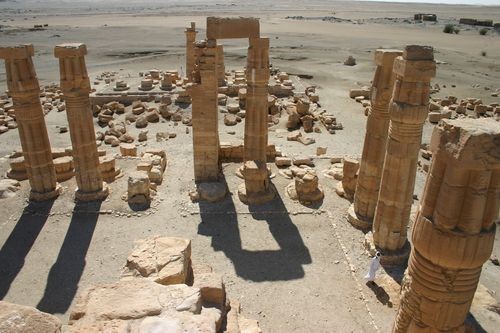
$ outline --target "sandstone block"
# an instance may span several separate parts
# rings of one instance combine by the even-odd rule
[[[57,333],[61,332],[61,321],[56,317],[47,313],[42,312],[34,308],[26,306],[9,303],[4,301],[0,301],[0,332],[5,333]]]
[[[187,283],[191,267],[191,242],[187,239],[172,237],[164,237],[157,236],[137,241],[135,246],[132,252],[127,259],[127,267],[134,275],[144,277],[156,282],[164,285],[177,284],[183,284]]]

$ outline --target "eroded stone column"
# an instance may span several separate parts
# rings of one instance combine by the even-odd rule
[[[218,89],[216,71],[217,55],[216,40],[211,40],[196,43],[197,62],[195,68],[192,85],[187,88],[192,98],[192,118],[193,140],[194,165],[195,181],[217,181],[220,172],[219,153],[218,118],[218,108],[217,93]]]
[[[394,262],[406,260],[406,255],[401,255],[408,252],[407,229],[411,211],[418,155],[421,142],[423,123],[427,119],[431,77],[435,77],[436,67],[433,57],[433,49],[429,47],[412,45],[405,48],[403,55],[395,58],[393,69],[395,80],[391,106],[389,110],[390,119],[390,125],[382,176],[373,226],[373,237],[375,246],[381,250],[383,257],[381,261],[389,264],[391,260],[389,256],[394,257]]]
[[[268,128],[267,121],[268,111],[267,106],[268,84],[270,75],[269,66],[269,38],[249,38],[249,42],[246,77],[247,81],[246,109],[245,124],[244,147],[244,161],[255,160],[266,162],[266,151],[268,139]]]
[[[224,52],[223,45],[218,44],[220,45],[217,45],[217,74],[218,86],[225,86],[226,84],[225,70],[224,57]]]
[[[191,22],[191,25],[185,29],[186,41],[186,76],[191,83],[192,81],[192,74],[194,70],[195,64],[195,45],[194,45],[196,38],[197,32],[195,22]]]
[[[379,49],[375,51],[375,60],[376,68],[371,90],[371,108],[367,120],[365,138],[360,166],[354,198],[354,202],[349,209],[348,218],[351,224],[359,228],[371,230],[377,202],[382,171],[386,149],[386,145],[390,120],[389,115],[389,109],[392,93],[394,81],[393,68],[394,59],[402,55],[402,51],[386,49]]]
[[[417,332],[463,332],[465,319],[469,311],[480,276],[482,265],[489,258],[492,251],[495,235],[495,221],[498,217],[500,200],[500,123],[484,119],[467,119],[449,120],[445,119],[435,128],[431,142],[433,157],[431,168],[427,179],[421,205],[412,234],[412,250],[407,271],[403,280],[400,305],[393,330],[394,333]]]
[[[268,128],[267,124],[268,110],[267,103],[269,76],[270,76],[269,65],[269,38],[250,37],[249,42],[246,77],[247,81],[246,110],[244,144],[244,162],[242,173],[246,182],[239,187],[239,196],[242,201],[249,204],[259,204],[271,200],[274,196],[274,191],[269,180],[269,171],[266,163],[267,159],[266,154],[268,139]]]
[[[84,58],[87,53],[85,44],[74,43],[76,44],[64,44],[56,46],[54,51],[55,57],[59,59],[61,83],[60,84],[64,97],[66,105],[66,110],[73,150],[73,156],[75,167],[75,173],[77,185],[75,196],[76,200],[85,201],[102,200],[107,196],[108,192],[107,186],[103,181],[99,168],[99,160],[94,129],[93,120],[89,97],[91,89]]]
[[[0,58],[5,60],[7,83],[10,94],[13,100],[18,128],[29,181],[31,187],[30,200],[41,201],[52,199],[58,196],[60,192],[60,187],[57,183],[56,176],[48,134],[39,97],[40,89],[32,60],[34,53],[33,45],[22,45],[13,47],[0,47]]]

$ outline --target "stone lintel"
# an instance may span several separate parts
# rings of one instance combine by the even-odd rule
[[[433,47],[429,46],[413,45],[407,45],[404,50],[403,53],[403,58],[407,60],[434,60],[433,51]]]
[[[59,58],[72,57],[82,57],[86,55],[87,53],[87,49],[85,44],[81,43],[68,43],[66,44],[60,44],[55,47],[54,52],[55,57]]]
[[[11,60],[18,59],[25,59],[30,57],[34,55],[34,49],[33,44],[22,44],[14,46],[0,47],[0,58],[3,59],[7,59]]]
[[[209,17],[207,19],[207,39],[222,39],[241,38],[260,37],[260,27],[259,20],[256,18],[247,17],[231,18]]]

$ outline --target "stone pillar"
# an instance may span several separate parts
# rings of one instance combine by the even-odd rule
[[[191,22],[191,25],[185,29],[186,41],[186,76],[189,81],[192,82],[192,72],[194,71],[195,63],[195,48],[194,44],[196,39],[197,31],[196,32],[195,22]]]
[[[59,58],[61,80],[60,85],[64,96],[69,127],[73,150],[77,188],[75,195],[76,200],[85,201],[102,200],[107,196],[108,192],[107,186],[103,181],[99,168],[99,160],[94,129],[92,113],[89,97],[91,89],[84,58],[87,53],[85,44],[74,43],[76,44],[64,44],[56,46],[54,52],[56,58]]]
[[[217,45],[217,66],[216,71],[217,69],[217,74],[218,86],[225,86],[226,84],[225,70],[224,57],[224,52],[223,45],[218,44],[220,45]]]
[[[421,205],[412,234],[412,250],[407,271],[403,280],[400,305],[393,330],[394,333],[418,332],[465,332],[464,322],[469,311],[480,276],[482,266],[491,254],[495,237],[495,221],[498,217],[500,202],[500,123],[484,119],[467,119],[444,120],[435,128],[431,142],[431,149],[434,153],[431,168],[427,178]]]
[[[269,66],[269,38],[249,38],[249,44],[246,76],[247,82],[246,109],[245,124],[244,147],[244,161],[257,160],[266,163],[266,151],[268,139],[268,126],[267,122],[268,114],[267,102],[268,90],[268,84],[270,75]]]
[[[32,60],[34,53],[33,45],[21,45],[13,47],[0,47],[0,58],[5,59],[7,82],[9,93],[13,100],[18,128],[29,180],[31,188],[30,200],[39,201],[52,199],[58,196],[60,192],[60,187],[57,183],[56,176],[48,134],[39,97],[40,89]]]
[[[266,164],[267,159],[266,154],[268,139],[268,127],[267,123],[268,111],[267,103],[269,76],[270,78],[269,63],[269,38],[249,37],[249,44],[246,74],[247,84],[246,109],[244,144],[244,164],[242,172],[245,182],[239,188],[239,196],[242,202],[250,204],[259,204],[273,199],[275,192],[269,180],[269,171]]]
[[[216,41],[210,40],[196,43],[197,63],[196,62],[193,78],[193,84],[187,88],[192,98],[192,120],[194,164],[195,181],[217,181],[220,172],[219,153],[218,118],[218,103],[217,99],[218,91],[216,72],[217,54]]]
[[[378,197],[379,188],[386,149],[386,145],[390,120],[389,115],[389,109],[394,81],[393,68],[394,59],[402,55],[402,51],[386,49],[379,49],[375,51],[375,60],[376,68],[371,90],[371,108],[367,120],[365,137],[362,155],[354,198],[354,202],[349,209],[348,218],[351,224],[362,229],[371,229]]]
[[[407,238],[407,228],[411,211],[418,155],[422,136],[423,124],[427,118],[431,78],[435,76],[436,66],[433,57],[433,49],[428,47],[412,45],[406,47],[403,54],[395,59],[393,70],[395,77],[394,89],[389,114],[391,119],[378,201],[373,226],[373,237],[375,246],[380,249],[386,262],[390,263],[389,255],[394,255],[395,261],[406,260],[406,255],[402,256],[402,253],[409,249]],[[384,258],[380,260],[384,262]]]

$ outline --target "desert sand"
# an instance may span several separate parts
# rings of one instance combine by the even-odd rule
[[[259,320],[263,332],[387,332],[391,329],[399,300],[399,286],[404,266],[380,272],[375,287],[366,285],[364,279],[370,260],[363,248],[364,234],[347,223],[346,213],[350,203],[335,194],[336,181],[322,174],[330,165],[329,158],[317,159],[315,167],[326,195],[320,207],[305,207],[287,198],[284,190],[288,182],[272,164],[273,181],[279,193],[278,199],[257,209],[250,209],[238,200],[237,189],[242,180],[235,175],[238,164],[224,164],[224,174],[232,195],[220,204],[192,203],[188,194],[194,187],[191,134],[185,133],[185,126],[174,126],[172,121],[148,125],[150,136],[147,146],[165,149],[168,161],[167,171],[151,208],[145,212],[134,214],[120,197],[126,192],[126,176],[111,183],[111,194],[100,206],[73,203],[74,178],[63,183],[63,194],[51,204],[34,204],[27,201],[29,186],[25,180],[16,196],[0,201],[0,299],[32,306],[66,320],[77,293],[92,284],[117,281],[135,239],[158,234],[192,239],[193,259],[208,264],[223,275],[228,292],[240,299],[244,315]],[[481,98],[485,104],[500,101],[490,93],[500,90],[500,33],[493,30],[480,37],[477,27],[460,26],[460,34],[444,34],[444,24],[455,23],[463,16],[500,22],[500,6],[480,6],[340,1],[235,1],[229,2],[200,1],[111,3],[97,2],[0,2],[0,46],[33,42],[35,49],[35,67],[41,84],[59,83],[59,67],[53,52],[54,45],[70,42],[85,42],[89,51],[86,61],[91,80],[104,71],[116,71],[123,79],[153,68],[185,70],[185,27],[196,21],[199,39],[204,37],[206,16],[251,16],[260,18],[261,34],[271,38],[270,56],[272,65],[291,74],[298,92],[311,85],[317,85],[321,107],[334,114],[344,127],[335,134],[313,133],[316,144],[308,146],[286,140],[285,119],[269,131],[269,141],[290,156],[314,156],[317,146],[328,147],[327,156],[361,157],[366,118],[362,107],[348,96],[349,89],[369,85],[374,72],[373,53],[376,48],[402,49],[406,44],[433,45],[438,66],[437,77],[431,81],[442,89],[432,97],[456,96]],[[499,314],[478,305],[485,300],[500,300],[499,267],[488,261],[483,268],[481,283],[469,320],[488,332],[494,332],[500,321]],[[68,126],[65,113],[52,111],[45,118],[52,148],[71,146],[69,133],[59,133],[59,126]],[[226,70],[245,67],[247,42],[243,40],[226,40],[224,44]],[[0,136],[0,173],[4,175],[9,167],[7,155],[20,146],[18,131],[11,130]],[[229,128],[220,121],[220,140],[237,143],[243,140],[243,123]],[[415,188],[415,207],[422,194],[426,173],[419,168]],[[436,13],[439,22],[414,23],[413,13]],[[175,132],[176,138],[162,142],[154,142],[155,131]],[[128,159],[116,159],[125,174],[136,167]],[[0,68],[0,95],[7,88],[4,64]],[[428,143],[434,124],[425,122],[423,143]],[[350,55],[357,59],[357,66],[344,66],[343,62]],[[39,32],[28,30],[39,23],[49,25]],[[493,256],[500,256],[498,233]],[[110,155],[118,153],[118,149],[103,145]]]

